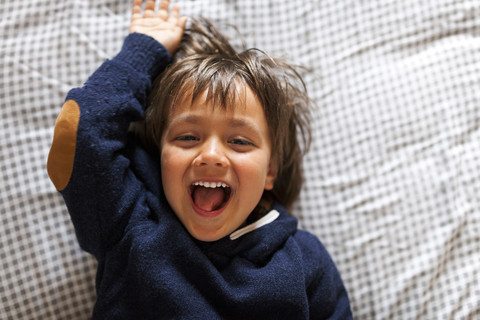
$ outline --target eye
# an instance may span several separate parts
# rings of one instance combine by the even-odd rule
[[[196,141],[200,140],[196,137],[192,135],[183,135],[185,136],[180,136],[175,138],[174,140],[177,141]]]
[[[228,142],[236,145],[245,146],[250,146],[254,147],[256,146],[252,143],[244,139],[233,139]]]
[[[179,147],[184,148],[188,148],[192,147],[196,145],[200,139],[197,137],[193,135],[182,135],[174,138],[173,141]]]

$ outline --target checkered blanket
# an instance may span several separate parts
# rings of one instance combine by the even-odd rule
[[[318,235],[335,260],[348,290],[356,319],[477,319],[480,311],[480,2],[476,0],[401,1],[389,0],[348,1],[344,0],[244,0],[240,1],[224,0],[199,1],[179,1],[186,15],[207,17],[240,44],[239,36],[230,25],[236,25],[245,43],[313,70],[304,76],[311,96],[319,106],[314,112],[314,143],[304,162],[305,187],[294,211],[303,227]],[[94,259],[80,250],[65,205],[49,180],[45,168],[55,120],[68,89],[81,85],[103,61],[117,53],[128,30],[130,1],[72,1],[33,0],[29,1],[1,1],[0,6],[0,295],[0,319],[84,319],[89,317],[95,298],[94,282],[96,266]]]

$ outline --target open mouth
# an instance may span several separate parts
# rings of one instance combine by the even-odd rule
[[[229,200],[231,196],[231,188],[226,183],[220,182],[215,182],[197,181],[191,185],[190,192],[191,198],[193,203],[195,207],[206,213],[213,213],[217,212],[225,207]]]

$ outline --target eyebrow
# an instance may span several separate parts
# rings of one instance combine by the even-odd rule
[[[244,128],[255,131],[255,132],[260,133],[258,126],[252,121],[242,118],[231,118],[227,119],[228,125],[234,128]],[[180,115],[171,120],[169,124],[177,123],[178,122],[183,123],[181,122],[192,124],[200,124],[204,122],[209,120],[203,117],[195,115],[188,114],[186,115]]]

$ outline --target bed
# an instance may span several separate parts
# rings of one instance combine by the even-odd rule
[[[187,15],[208,17],[238,44],[245,43],[309,68],[310,72],[302,71],[310,94],[317,104],[313,121],[313,144],[304,162],[305,185],[293,211],[303,228],[310,230],[322,240],[336,262],[349,293],[355,319],[480,319],[480,2],[475,0],[402,1],[388,0],[235,1],[229,0],[193,1],[178,1]],[[46,161],[53,134],[53,126],[68,89],[81,85],[100,64],[118,51],[128,30],[130,1],[104,0],[75,0],[69,1],[34,0],[30,1],[1,1],[0,6],[0,169],[0,319],[89,319],[95,298],[95,260],[80,249],[64,203],[47,176]]]

